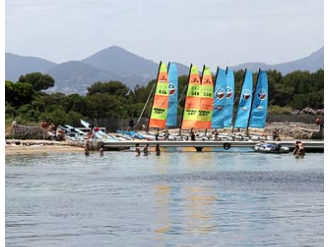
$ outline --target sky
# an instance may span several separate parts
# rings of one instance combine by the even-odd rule
[[[179,62],[189,66],[192,62],[202,68],[204,64],[214,70],[218,67],[233,66],[247,62],[261,62],[273,64],[291,61],[307,56],[324,46],[324,0],[198,0],[169,0],[165,1],[147,0],[5,0],[5,51],[23,56],[31,56],[43,58],[58,63],[83,59],[101,50],[114,45],[119,46],[133,53],[157,63],[161,60],[165,62]]]

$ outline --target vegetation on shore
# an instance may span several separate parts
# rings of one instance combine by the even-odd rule
[[[47,93],[46,90],[54,86],[55,82],[51,76],[37,72],[24,75],[19,78],[18,82],[5,81],[5,112],[6,126],[14,120],[21,124],[38,123],[45,119],[52,122],[56,125],[69,124],[75,126],[80,125],[80,119],[126,119],[130,117],[137,118],[139,117],[156,80],[152,80],[145,86],[136,86],[133,90],[129,89],[126,85],[118,81],[100,82],[96,82],[87,88],[88,92],[86,95],[80,95],[75,93],[67,95],[59,92],[55,93]],[[269,114],[291,114],[296,110],[301,110],[305,108],[324,109],[324,70],[321,69],[314,73],[310,73],[306,71],[297,71],[284,76],[279,72],[275,70],[268,71],[269,91]],[[244,75],[244,70],[235,72],[235,89],[236,95],[239,95]],[[188,76],[180,76],[178,92],[180,96],[187,82]],[[143,116],[148,118],[150,113],[152,100],[150,100]],[[185,99],[182,97],[179,106],[178,115],[182,114]],[[254,80],[256,81],[257,74],[254,74]],[[239,97],[235,97],[237,102]]]

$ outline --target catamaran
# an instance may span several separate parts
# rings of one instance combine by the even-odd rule
[[[252,102],[253,94],[252,95],[253,85],[253,76],[251,71],[245,70],[245,73],[240,95],[237,111],[236,116],[234,127],[237,128],[241,128],[248,129],[250,115]]]
[[[158,75],[157,80],[157,84],[155,92],[154,97],[152,108],[151,115],[149,122],[149,128],[165,128],[166,126],[166,122],[169,103],[169,85],[168,80],[167,67],[165,63],[160,62]]]

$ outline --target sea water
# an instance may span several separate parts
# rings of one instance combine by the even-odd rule
[[[156,156],[153,152],[148,156],[135,157],[135,152],[105,152],[102,157],[96,152],[86,156],[81,152],[28,155],[6,155],[5,219],[6,223],[5,234],[6,246],[78,246],[82,247],[101,246],[226,246],[324,246],[324,154],[308,152],[304,158],[297,158],[290,154],[260,154],[241,149],[218,152],[198,152],[169,149]]]

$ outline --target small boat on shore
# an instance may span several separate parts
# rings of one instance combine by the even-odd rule
[[[279,154],[288,153],[290,152],[290,148],[289,147],[285,147],[278,143],[268,143],[262,142],[260,143],[259,143],[254,146],[254,150],[255,152],[264,153],[274,153]]]

